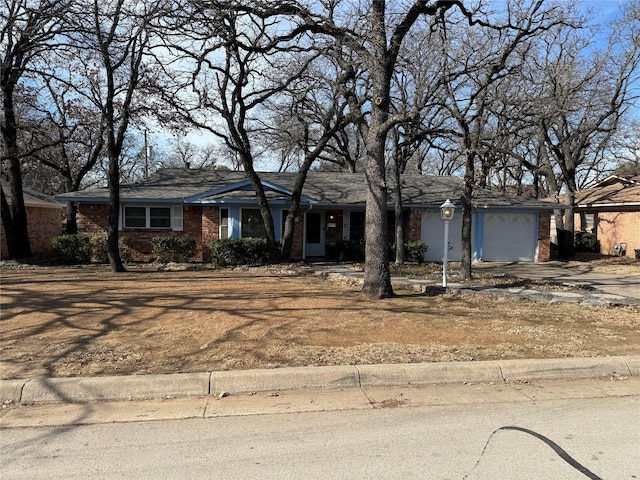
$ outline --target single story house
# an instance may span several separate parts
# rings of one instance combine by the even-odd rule
[[[128,236],[135,260],[152,259],[151,238],[163,234],[188,234],[196,239],[197,249],[194,261],[210,261],[210,244],[213,239],[262,236],[263,226],[254,191],[244,172],[218,170],[164,169],[139,182],[121,185],[120,228],[122,234]],[[362,240],[365,234],[365,176],[360,174],[310,172],[302,192],[301,207],[294,231],[293,257],[297,259],[326,258],[335,242],[346,240]],[[477,190],[474,197],[473,240],[473,260],[494,261],[548,261],[550,256],[549,225],[553,204],[486,190]],[[449,198],[459,206],[462,180],[457,177],[405,175],[401,178],[407,240],[423,240],[429,247],[425,258],[429,261],[442,261],[444,224],[440,217],[440,205]],[[109,196],[107,188],[100,188],[59,195],[58,200],[78,202],[78,231],[88,233],[106,232]],[[260,174],[273,213],[276,235],[281,237],[295,179],[296,173],[267,172]],[[461,209],[457,209],[450,226],[449,259],[455,261],[461,258]],[[389,238],[393,240],[393,197],[389,194]]]
[[[25,205],[27,212],[27,226],[29,234],[31,251],[34,256],[45,256],[51,254],[53,250],[52,245],[52,238],[63,233],[64,204],[56,201],[44,194],[23,189],[23,196]],[[5,237],[4,225],[0,224],[0,257],[3,259],[8,258],[8,250]],[[9,184],[2,181],[2,187],[6,195],[9,191]],[[7,200],[11,206],[11,196],[7,194]]]
[[[620,255],[624,254],[633,256],[635,251],[640,252],[640,176],[629,177],[613,175],[591,187],[577,192],[575,199],[576,231],[581,224],[584,229],[595,234],[600,244],[601,253],[612,255]]]

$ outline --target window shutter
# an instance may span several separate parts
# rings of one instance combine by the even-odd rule
[[[124,208],[121,204],[118,209],[118,231],[122,231],[123,229],[123,208]]]
[[[183,208],[180,204],[176,206],[173,206],[172,225],[172,230],[177,231],[183,231]]]

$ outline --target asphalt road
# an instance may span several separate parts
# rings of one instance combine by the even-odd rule
[[[20,407],[25,421],[3,426],[0,435],[3,479],[174,479],[178,478],[203,479],[391,479],[633,479],[640,478],[640,381],[634,378],[616,380],[553,381],[518,385],[463,385],[416,388],[390,388],[368,392],[369,404],[361,407],[348,400],[354,391],[322,392],[334,399],[320,411],[308,411],[313,403],[320,403],[318,391],[232,397],[204,401],[219,402],[209,413],[189,419],[193,399],[160,402],[120,403],[120,415],[74,417],[72,422],[63,414],[70,405]],[[79,411],[118,410],[113,403],[75,406]],[[145,404],[151,421],[139,421]],[[228,403],[227,413],[219,406]]]

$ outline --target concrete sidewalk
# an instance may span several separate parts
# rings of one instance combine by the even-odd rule
[[[53,378],[22,380],[0,380],[0,400],[5,403],[32,404],[55,402],[75,403],[102,400],[150,399],[157,398],[220,395],[248,392],[281,391],[312,389],[341,389],[407,385],[482,383],[495,383],[558,379],[577,379],[640,376],[640,356],[583,358],[434,363],[387,365],[353,365],[318,367],[303,367],[259,370],[227,371],[157,375],[136,375],[103,377]]]

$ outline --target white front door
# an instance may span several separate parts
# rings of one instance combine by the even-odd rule
[[[305,218],[305,257],[325,257],[325,221],[323,212],[315,212],[311,211],[306,213]]]

